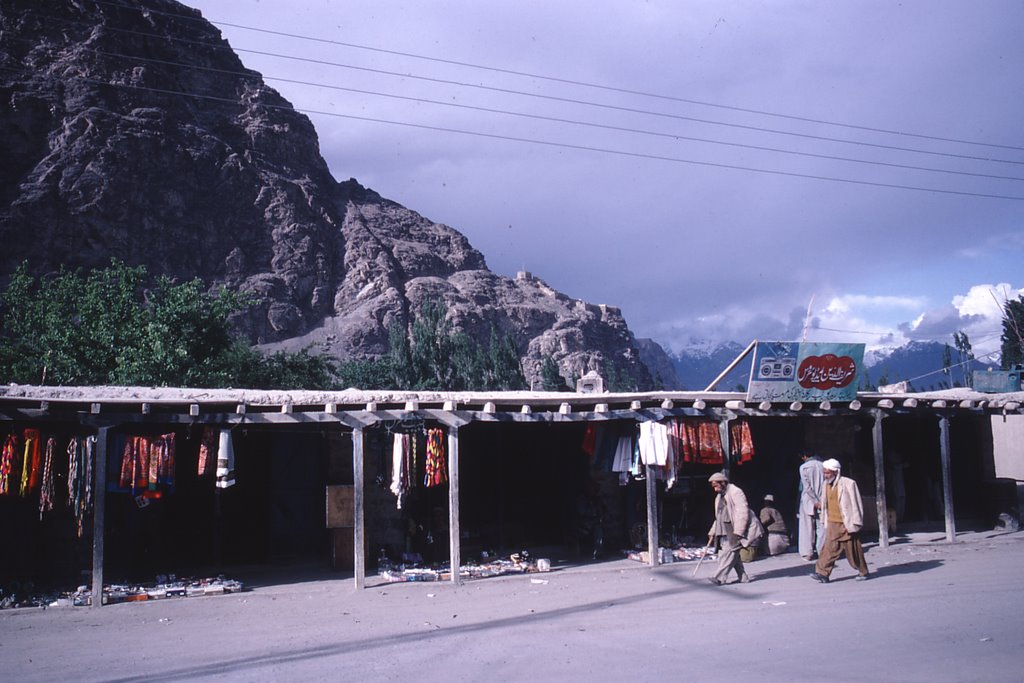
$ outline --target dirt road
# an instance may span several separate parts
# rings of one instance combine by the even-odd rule
[[[714,587],[705,580],[712,570],[708,562],[694,580],[692,563],[678,563],[653,569],[625,559],[543,573],[476,580],[457,587],[444,583],[386,584],[355,592],[350,580],[318,580],[263,586],[240,594],[114,605],[102,608],[25,609],[0,612],[0,670],[6,681],[164,681],[207,679],[251,681],[331,680],[516,681],[650,680],[1019,681],[1024,677],[1024,602],[1018,582],[1024,561],[1024,533],[964,533],[950,546],[941,534],[920,534],[885,551],[869,546],[872,580],[860,583],[842,559],[831,584],[819,585],[808,577],[811,566],[792,554],[751,563],[752,584]]]

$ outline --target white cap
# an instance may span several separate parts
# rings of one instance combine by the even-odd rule
[[[826,460],[822,463],[823,468],[829,470],[838,472],[841,470],[841,466],[838,460],[830,458]]]
[[[766,494],[763,499],[764,501],[773,502],[774,502],[774,498],[773,494]]]

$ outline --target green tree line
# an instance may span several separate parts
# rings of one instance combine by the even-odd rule
[[[367,389],[510,390],[527,388],[514,338],[492,329],[489,344],[481,344],[453,328],[442,303],[426,302],[415,317],[409,330],[397,324],[390,328],[390,352],[379,360],[345,361],[307,351],[264,354],[252,347],[233,330],[230,317],[254,303],[246,297],[223,289],[213,292],[198,278],[179,284],[165,277],[151,279],[143,266],[132,267],[115,260],[107,267],[86,272],[62,270],[53,276],[33,277],[24,264],[14,273],[0,297],[0,381],[26,384],[221,387],[276,389],[333,389],[350,386]]]

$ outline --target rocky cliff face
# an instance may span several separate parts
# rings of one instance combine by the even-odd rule
[[[313,126],[255,72],[245,69],[219,32],[195,11],[171,0],[142,0],[127,7],[81,0],[53,3],[7,0],[0,7],[0,133],[6,153],[0,172],[0,276],[27,260],[33,272],[108,265],[111,256],[182,280],[195,277],[253,295],[258,303],[236,322],[246,336],[270,348],[307,346],[345,358],[368,358],[386,352],[390,322],[407,323],[426,297],[443,299],[458,327],[483,340],[493,326],[517,339],[528,378],[535,375],[541,358],[552,354],[566,376],[615,365],[617,374],[630,378],[636,388],[651,388],[651,375],[640,360],[632,335],[618,309],[572,300],[527,273],[510,279],[488,271],[484,257],[457,230],[431,221],[352,181],[335,182],[322,158]]]

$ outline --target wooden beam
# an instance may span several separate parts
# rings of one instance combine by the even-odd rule
[[[354,551],[354,583],[357,590],[365,589],[365,573],[366,569],[365,546],[364,474],[364,433],[360,427],[352,431],[353,450],[352,454],[353,466],[354,529],[353,533]]]
[[[95,460],[93,466],[93,547],[92,570],[92,607],[97,608],[102,606],[104,575],[105,506],[106,496],[106,459],[109,428],[103,427],[98,430],[96,445],[93,453]]]
[[[461,561],[460,524],[459,512],[460,508],[459,479],[459,441],[458,428],[448,429],[448,462],[449,484],[449,529],[450,551],[451,584],[456,585],[461,585],[460,569]]]
[[[943,488],[946,536],[948,542],[953,543],[956,535],[953,502],[950,451],[949,426],[949,417],[942,415],[939,420],[940,440],[940,454]]]
[[[876,491],[876,505],[879,533],[879,547],[886,550],[889,546],[889,535],[887,509],[885,490],[884,447],[882,424],[885,414],[879,410],[873,410],[874,422],[872,430],[872,438],[875,469]]]

